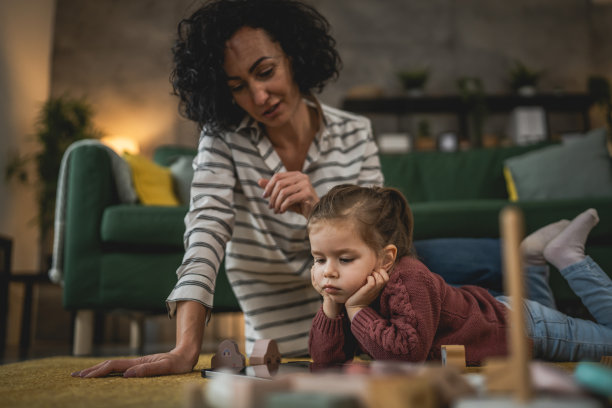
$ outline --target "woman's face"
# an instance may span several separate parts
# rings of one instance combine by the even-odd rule
[[[375,251],[364,242],[359,232],[352,221],[322,220],[309,225],[309,236],[312,254],[314,262],[311,272],[312,282],[338,303],[345,303],[347,299],[366,283],[368,277],[379,265],[378,257]]]
[[[291,63],[278,42],[273,42],[264,30],[247,27],[242,27],[226,43],[224,69],[227,76],[227,84],[236,103],[253,118],[268,127],[278,127],[286,124],[293,116],[302,100],[299,88],[293,79]]]

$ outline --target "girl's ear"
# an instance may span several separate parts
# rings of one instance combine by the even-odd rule
[[[390,270],[396,260],[397,252],[398,251],[396,245],[390,244],[384,247],[382,251],[382,255],[381,259],[382,259],[381,267],[388,271]]]

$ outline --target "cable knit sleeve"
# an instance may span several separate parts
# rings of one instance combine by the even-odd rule
[[[309,343],[309,353],[314,363],[323,365],[328,364],[344,363],[352,359],[355,353],[356,346],[356,342],[350,330],[350,322],[344,313],[332,320],[326,316],[321,307],[318,312],[314,317],[310,332]]]
[[[431,278],[431,273],[419,264],[408,261],[397,265],[390,280],[380,296],[380,313],[370,307],[363,309],[353,317],[351,328],[352,333],[359,343],[372,358],[380,360],[401,360],[419,362],[426,360],[432,346],[440,318],[441,304],[440,288],[436,280]],[[380,314],[390,317],[384,319]]]

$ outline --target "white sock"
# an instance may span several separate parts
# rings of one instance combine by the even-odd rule
[[[570,222],[569,220],[561,220],[547,225],[535,231],[523,239],[520,246],[524,261],[526,265],[543,265],[547,262],[543,254],[544,249],[550,241],[565,229]]]
[[[599,221],[597,210],[591,208],[576,216],[566,228],[553,239],[546,246],[543,252],[544,258],[560,270],[578,262],[585,258],[585,243],[591,230]]]

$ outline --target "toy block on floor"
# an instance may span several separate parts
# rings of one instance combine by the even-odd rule
[[[245,368],[245,357],[239,350],[237,343],[229,338],[221,342],[218,347],[217,352],[211,359],[211,365],[212,369],[226,368],[239,371]]]
[[[451,366],[457,368],[461,372],[465,372],[466,368],[465,346],[461,345],[441,345],[442,366]]]
[[[261,339],[256,341],[254,345],[253,350],[249,358],[249,365],[279,365],[281,361],[281,355],[279,351],[278,346],[275,340],[269,339]]]

